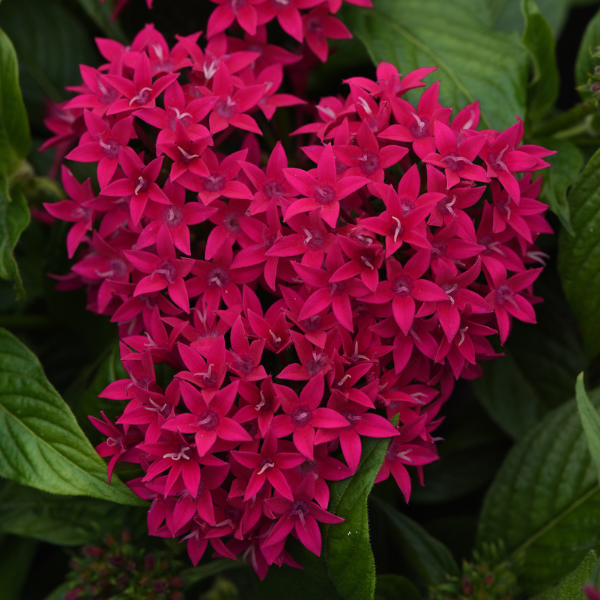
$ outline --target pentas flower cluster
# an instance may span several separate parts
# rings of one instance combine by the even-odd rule
[[[476,102],[455,114],[439,104],[437,83],[425,90],[415,108],[402,97],[434,69],[423,69],[401,76],[390,63],[378,66],[376,81],[353,77],[348,98],[323,98],[316,107],[317,119],[295,131],[310,138],[292,168],[280,141],[263,160],[258,139],[257,113],[269,119],[277,107],[300,105],[301,99],[278,92],[289,54],[257,38],[244,41],[216,33],[204,48],[198,45],[199,34],[180,38],[172,49],[151,25],[127,47],[104,39],[97,43],[108,63],[97,70],[82,66],[83,83],[65,108],[83,111],[83,127],[69,160],[96,163],[99,192],[63,167],[63,183],[69,199],[45,206],[52,216],[73,223],[66,243],[76,264],[59,285],[64,289],[87,286],[89,308],[119,324],[122,363],[130,377],[111,384],[101,395],[125,404],[117,421],[89,417],[106,438],[97,451],[109,460],[109,477],[118,461],[139,463],[144,475],[128,483],[139,496],[152,501],[148,516],[149,534],[183,540],[195,565],[210,545],[218,557],[246,557],[262,579],[271,564],[299,566],[284,548],[290,534],[318,556],[322,547],[319,523],[335,524],[343,520],[328,511],[330,484],[356,473],[365,438],[388,438],[389,446],[377,482],[393,476],[408,502],[411,491],[410,466],[423,482],[423,466],[438,458],[433,434],[456,379],[480,376],[479,362],[497,356],[488,338],[496,332],[504,343],[514,318],[535,323],[532,288],[544,256],[535,244],[538,234],[552,232],[543,216],[546,206],[536,200],[542,181],[531,174],[546,166],[547,149],[521,144],[524,129],[520,120],[506,131],[478,130],[479,110]],[[163,363],[175,374],[168,382],[157,381],[156,365]],[[236,11],[239,19],[264,5],[250,0]],[[233,2],[223,2],[218,15],[222,26]],[[268,3],[279,15],[289,3]]]

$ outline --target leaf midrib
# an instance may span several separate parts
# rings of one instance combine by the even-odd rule
[[[591,489],[586,492],[546,524],[510,553],[510,557],[514,558],[521,552],[527,548],[541,537],[547,532],[551,530],[555,525],[565,518],[591,497],[597,492],[600,491],[600,483],[596,483]]]

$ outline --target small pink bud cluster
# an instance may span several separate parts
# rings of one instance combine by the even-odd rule
[[[96,600],[114,598],[134,598],[138,600],[183,600],[184,596],[182,589],[185,582],[178,574],[183,565],[163,550],[155,554],[147,554],[135,548],[131,541],[129,532],[124,530],[120,542],[108,534],[101,545],[89,545],[82,548],[81,556],[72,558],[70,566],[72,570],[68,577],[70,589],[64,595],[64,600]]]
[[[451,110],[438,104],[438,83],[425,90],[416,109],[402,97],[434,69],[420,69],[402,77],[391,64],[381,63],[375,80],[351,78],[348,98],[324,98],[314,109],[318,119],[294,132],[311,136],[312,143],[295,155],[296,164],[316,163],[312,168],[290,168],[281,142],[276,143],[263,169],[255,116],[260,110],[268,120],[277,107],[299,105],[304,101],[278,92],[290,55],[259,36],[244,40],[229,38],[218,28],[229,25],[233,2],[227,1],[212,14],[213,34],[204,50],[198,44],[199,34],[179,38],[172,50],[152,26],[145,27],[129,48],[105,39],[97,43],[108,63],[96,70],[82,65],[83,80],[65,110],[83,112],[83,125],[70,160],[97,163],[99,194],[63,167],[63,183],[70,199],[45,206],[52,216],[73,223],[67,239],[69,256],[78,259],[61,287],[87,286],[90,309],[119,324],[122,362],[130,377],[110,384],[101,396],[127,403],[116,423],[89,417],[107,439],[97,451],[109,459],[109,476],[118,461],[139,463],[145,474],[128,484],[140,497],[153,500],[148,515],[149,534],[184,539],[196,565],[210,543],[219,557],[246,556],[262,579],[271,564],[299,566],[284,548],[290,533],[318,556],[322,545],[318,522],[333,524],[342,520],[328,511],[329,482],[350,477],[359,467],[363,438],[391,438],[377,482],[393,475],[408,502],[412,486],[407,466],[414,467],[422,483],[424,466],[438,458],[432,433],[442,420],[437,416],[458,378],[480,376],[478,361],[497,357],[487,337],[498,332],[504,343],[513,318],[534,323],[532,284],[542,270],[526,268],[544,258],[534,242],[538,234],[552,232],[542,215],[547,207],[536,200],[542,182],[531,174],[547,165],[545,148],[520,145],[524,130],[520,121],[505,131],[477,131],[480,110],[474,102],[451,119]],[[155,364],[166,363],[176,373],[164,390],[156,381]],[[237,19],[259,12],[263,4],[250,0],[237,4]],[[307,2],[268,3],[270,14],[286,6],[307,7]],[[299,120],[310,109],[297,106]]]

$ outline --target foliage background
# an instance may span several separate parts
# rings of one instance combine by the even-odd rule
[[[448,583],[448,575],[460,577],[462,559],[470,559],[474,549],[503,541],[492,558],[499,565],[507,558],[518,579],[520,598],[545,592],[544,598],[582,598],[580,584],[597,573],[595,551],[600,551],[600,489],[597,470],[588,448],[595,433],[583,430],[573,394],[577,375],[585,369],[588,390],[600,386],[600,154],[600,118],[589,95],[576,93],[595,64],[588,49],[600,44],[600,19],[597,2],[538,0],[539,14],[533,2],[520,3],[513,0],[375,0],[372,12],[346,6],[340,15],[356,39],[338,43],[338,52],[313,73],[308,93],[312,100],[343,90],[337,83],[349,75],[373,75],[373,61],[388,60],[404,70],[437,63],[444,94],[440,100],[457,108],[479,97],[487,127],[508,127],[517,113],[525,118],[528,141],[559,150],[543,191],[557,236],[539,240],[551,259],[535,290],[546,301],[537,307],[538,326],[516,322],[502,359],[484,365],[485,377],[473,384],[461,381],[445,408],[446,420],[440,429],[440,461],[425,468],[426,487],[415,486],[409,507],[389,481],[376,487],[370,499],[367,530],[365,484],[377,469],[376,456],[366,451],[361,468],[348,487],[334,491],[348,514],[350,528],[360,528],[363,543],[327,532],[323,561],[297,550],[307,571],[276,570],[261,584],[248,568],[223,572],[244,599],[279,597],[284,589],[287,598],[368,598],[373,584],[356,566],[370,562],[369,535],[377,576],[376,599],[427,597],[429,587]],[[63,198],[53,170],[52,152],[36,152],[48,135],[43,123],[46,100],[66,100],[65,86],[79,83],[78,63],[100,64],[92,37],[104,35],[127,41],[149,20],[169,39],[203,29],[212,6],[207,0],[157,0],[151,14],[140,0],[130,3],[118,25],[109,21],[111,5],[93,0],[1,0],[0,27],[11,40],[18,59],[18,76],[27,115],[20,114],[11,73],[10,49],[3,36],[0,46],[0,277],[0,326],[12,332],[0,338],[0,485],[0,599],[44,599],[65,580],[70,553],[79,545],[98,541],[106,532],[117,533],[125,522],[149,549],[164,547],[164,541],[145,538],[145,509],[114,503],[118,491],[104,492],[102,467],[82,433],[95,445],[101,439],[86,417],[102,410],[113,416],[120,408],[96,396],[108,383],[125,375],[118,360],[116,328],[86,311],[83,292],[59,293],[46,273],[67,273],[64,223],[51,228],[28,216],[45,202]],[[19,465],[13,439],[20,438],[23,457],[37,451],[14,425],[41,421],[40,433],[72,419],[73,448],[89,461],[86,481],[41,482]],[[17,385],[15,373],[40,383],[46,413],[33,405],[30,414],[10,421],[11,398],[38,394]],[[203,562],[188,595],[193,599],[211,589],[214,571]],[[70,163],[79,180],[92,175],[87,165]],[[215,599],[229,590],[218,580]],[[44,372],[23,348],[23,344],[38,357]],[[594,406],[600,406],[600,392],[589,394]],[[576,572],[558,588],[552,587],[571,572]]]

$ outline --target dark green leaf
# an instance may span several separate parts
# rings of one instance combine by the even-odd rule
[[[6,176],[11,176],[19,162],[28,154],[31,142],[27,117],[19,84],[17,59],[13,45],[7,35],[0,28],[0,172]]]
[[[240,560],[234,561],[227,559],[213,559],[205,564],[202,564],[192,568],[186,569],[179,574],[185,581],[187,586],[196,583],[201,580],[218,574],[231,569],[248,568],[248,564]]]
[[[560,82],[555,53],[555,42],[550,26],[539,10],[534,0],[522,0],[522,9],[526,25],[522,40],[523,45],[531,55],[533,63],[533,77],[527,87],[527,119],[533,121],[537,121],[547,114],[553,108],[558,94]]]
[[[0,328],[0,476],[52,493],[79,496],[89,496],[124,504],[145,505],[124,484],[114,477],[111,485],[106,482],[106,464],[97,454],[81,430],[68,406],[47,380],[40,364],[34,355],[10,333]]]
[[[9,535],[4,535],[0,534],[0,600],[22,600],[21,589],[26,579],[34,554],[37,544],[35,540]]]
[[[515,123],[515,114],[525,116],[525,91],[528,72],[528,56],[513,34],[494,32],[488,6],[483,0],[378,0],[372,10],[347,5],[342,13],[344,21],[366,46],[374,62],[387,61],[393,63],[403,73],[424,66],[438,66],[438,70],[426,79],[431,82],[441,79],[440,102],[457,110],[477,99],[481,105],[483,126],[498,129],[504,129]]]
[[[330,576],[341,598],[359,600],[372,597],[375,587],[375,565],[370,545],[367,506],[367,499],[384,459],[390,439],[379,440],[363,438],[361,462],[355,474],[351,478],[331,483],[330,488],[331,494],[328,510],[345,519],[344,523],[327,527],[324,538],[324,556]]]
[[[425,466],[425,486],[414,485],[411,495],[411,503],[424,503],[429,504],[447,502],[470,494],[491,481],[495,472],[500,466],[506,453],[507,439],[492,420],[486,415],[483,408],[474,401],[464,413],[451,412],[437,434],[444,440],[439,444],[440,460]]]
[[[528,379],[527,375],[508,349],[503,349],[505,356],[496,360],[487,362],[482,365],[484,376],[474,383],[479,400],[499,426],[513,438],[518,439],[540,419],[544,412],[545,408],[534,387],[533,383]]]
[[[18,185],[13,188],[11,197],[8,185],[8,178],[5,171],[0,170],[0,278],[13,282],[14,288],[19,298],[24,297],[24,290],[17,263],[14,256],[14,250],[22,233],[27,227],[30,221],[30,213],[26,199]],[[0,113],[0,122],[3,117]]]
[[[420,600],[421,596],[415,586],[407,579],[401,576],[390,574],[385,574],[377,577],[375,596],[374,600]]]
[[[19,61],[21,87],[23,95],[33,121],[31,126],[43,128],[42,118],[47,98],[57,102],[68,97],[64,86],[80,84],[81,79],[79,64],[95,65],[98,59],[89,34],[81,24],[62,3],[45,0],[5,0],[0,7],[0,20],[2,26],[13,42]]]
[[[585,32],[580,44],[575,66],[575,79],[577,86],[583,86],[588,80],[588,71],[593,71],[598,62],[591,58],[591,54],[600,44],[600,11],[599,11],[588,24]],[[579,91],[584,98],[589,95]]]
[[[66,592],[72,588],[72,584],[67,582],[67,583],[62,584],[58,587],[49,595],[44,600],[64,600]]]
[[[576,401],[584,432],[585,432],[589,450],[593,461],[600,476],[600,417],[596,409],[589,400],[584,386],[583,373],[581,373],[577,379],[575,390]]]
[[[59,545],[79,545],[93,542],[102,537],[103,531],[102,523],[119,508],[117,505],[96,499],[81,497],[67,497],[50,494],[25,486],[21,486],[12,482],[4,482],[0,488],[0,531],[38,539]]]
[[[446,582],[446,574],[458,576],[460,571],[449,550],[440,542],[427,533],[421,526],[378,498],[373,498],[372,502],[378,509],[384,512],[393,526],[395,539],[399,542],[403,552],[404,559],[410,562],[416,572],[426,585],[434,585]]]
[[[524,436],[512,449],[485,499],[479,524],[478,543],[503,541],[511,557],[519,557],[517,564],[520,585],[526,593],[537,593],[556,583],[579,565],[589,550],[600,546],[600,490],[597,472],[592,462],[577,410],[576,403],[572,401],[554,410]],[[589,393],[594,406],[600,406],[600,389]]]
[[[95,364],[84,369],[64,394],[65,399],[72,409],[80,425],[89,439],[101,441],[101,434],[93,427],[87,415],[99,415],[101,410],[111,419],[122,411],[122,407],[117,402],[97,397],[111,382],[129,377],[121,363],[118,345],[113,344],[109,350],[101,354]]]
[[[559,244],[559,269],[567,298],[579,321],[588,357],[594,357],[600,350],[600,150],[592,157],[570,190],[569,201],[574,236],[561,232]]]
[[[594,567],[598,562],[598,556],[594,550],[591,549],[577,569],[568,575],[561,581],[559,585],[535,596],[532,600],[587,600],[582,591],[582,585],[588,581]]]
[[[511,30],[518,31],[520,35],[524,31],[525,25],[522,13],[520,9],[521,4],[521,0],[488,0],[494,22],[495,27],[500,30]],[[557,39],[567,17],[569,8],[570,0],[538,0],[537,4],[541,13],[549,24],[554,35]]]
[[[107,37],[126,43],[127,39],[117,21],[111,21],[111,13],[115,2],[105,2],[101,3],[96,0],[76,0],[86,14]]]
[[[544,138],[535,141],[540,145],[551,150],[555,150],[557,154],[544,158],[552,165],[551,169],[544,172],[544,180],[542,190],[539,199],[547,203],[552,211],[558,216],[563,226],[572,236],[574,234],[570,218],[570,210],[566,192],[577,179],[583,166],[583,156],[580,150],[573,144],[565,140],[559,140],[555,138]]]

